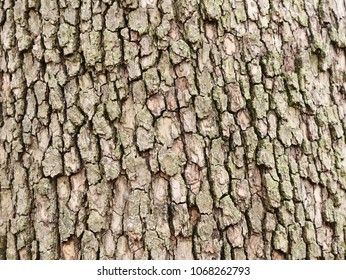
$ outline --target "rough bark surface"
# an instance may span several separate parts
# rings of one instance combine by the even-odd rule
[[[0,259],[345,259],[346,221],[346,149],[345,142],[346,120],[346,4],[344,0],[326,1],[304,0],[139,0],[5,0],[0,2]]]

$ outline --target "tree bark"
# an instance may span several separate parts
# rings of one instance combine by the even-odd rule
[[[125,0],[121,1],[107,0],[3,0],[0,6],[0,259],[346,259],[346,149],[345,140],[346,118],[346,2],[342,0],[331,1],[251,0]]]

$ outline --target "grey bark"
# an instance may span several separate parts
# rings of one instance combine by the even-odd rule
[[[346,118],[346,1],[234,0],[127,0],[123,1],[105,0],[3,0],[0,6],[0,259],[346,259],[346,147],[345,140]]]

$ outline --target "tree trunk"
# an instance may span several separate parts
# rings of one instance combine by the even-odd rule
[[[253,0],[125,0],[121,1],[107,0],[5,0],[0,2],[0,133],[0,259],[346,259],[346,148],[345,141],[346,119],[346,2],[342,0],[329,1]]]

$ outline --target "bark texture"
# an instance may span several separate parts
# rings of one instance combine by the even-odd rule
[[[0,4],[0,259],[346,259],[346,147],[345,142],[346,120],[346,4],[344,0],[257,0],[118,0],[3,0]]]

